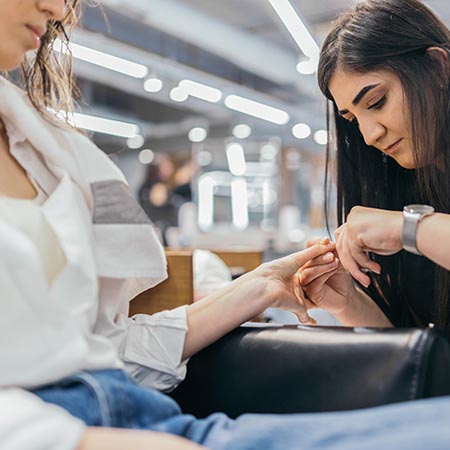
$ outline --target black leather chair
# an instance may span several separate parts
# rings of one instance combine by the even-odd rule
[[[435,329],[385,329],[329,327],[246,325],[235,330],[193,357],[188,364],[187,378],[171,395],[178,401],[184,412],[203,417],[214,412],[224,412],[232,418],[244,413],[284,413],[346,410],[416,399],[450,394],[450,347],[447,338]]]

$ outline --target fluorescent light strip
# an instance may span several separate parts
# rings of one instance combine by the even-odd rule
[[[245,159],[244,150],[240,144],[236,143],[231,143],[226,149],[226,154],[230,172],[234,175],[239,176],[244,174],[246,170],[246,163]]]
[[[284,125],[289,121],[290,117],[287,112],[249,99],[235,95],[228,95],[225,100],[225,105],[230,109],[246,114],[280,125]]]
[[[70,43],[69,45],[71,52],[74,57],[90,63],[96,65],[127,75],[131,77],[141,79],[146,77],[149,71],[146,66],[126,60],[122,58],[116,57],[109,54],[92,49],[78,44]],[[54,47],[55,50],[63,53],[67,53],[66,46],[63,46],[61,40],[55,40]]]
[[[140,132],[139,126],[135,124],[93,116],[78,113],[74,113],[74,118],[73,123],[75,127],[97,132],[127,138],[133,137],[139,134]]]
[[[212,103],[216,103],[220,101],[222,97],[222,93],[219,89],[200,83],[191,80],[185,79],[179,82],[179,88],[185,92],[189,95]]]
[[[284,24],[295,41],[305,55],[314,60],[318,59],[319,51],[319,47],[301,19],[289,1],[290,0],[268,0],[271,5]]]
[[[200,177],[198,184],[198,224],[199,228],[205,231],[211,228],[213,224],[214,212],[214,188],[215,184],[213,178],[209,175],[205,174]]]
[[[232,217],[233,225],[238,229],[242,230],[246,228],[249,224],[248,204],[248,200],[247,183],[245,179],[241,178],[235,178],[231,183],[231,191],[232,213]]]

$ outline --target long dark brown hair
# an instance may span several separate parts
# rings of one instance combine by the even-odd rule
[[[439,47],[449,54],[450,46],[450,31],[427,7],[417,0],[368,0],[357,5],[340,17],[326,39],[321,52],[318,71],[318,80],[321,90],[331,102],[336,134],[337,201],[338,225],[342,224],[353,206],[358,205],[397,210],[409,203],[426,203],[434,206],[437,211],[450,213],[450,96],[448,73],[444,68],[441,60],[426,50],[432,47]],[[406,99],[411,123],[414,157],[418,169],[408,170],[401,167],[393,160],[365,143],[357,125],[348,122],[340,116],[328,87],[331,78],[338,68],[351,72],[362,73],[383,70],[390,71],[400,79]],[[386,258],[372,255],[383,264],[382,276],[373,276],[375,289],[370,294],[382,296],[384,302],[392,305],[396,302],[402,302],[401,308],[409,308],[408,299],[402,296],[402,289],[407,277],[405,260],[411,256],[401,252],[392,257]],[[438,326],[450,331],[450,313],[449,308],[450,272],[437,267],[435,285],[435,321]],[[333,161],[332,149],[330,144],[327,150],[327,161]],[[331,168],[328,163],[326,180],[329,184]],[[440,164],[426,164],[431,160],[438,160]],[[326,201],[327,218],[329,205]]]

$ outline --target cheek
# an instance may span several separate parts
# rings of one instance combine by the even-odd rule
[[[406,137],[405,134],[409,135],[410,126],[409,123],[409,117],[406,110],[401,102],[397,104],[392,106],[387,113],[387,117],[389,121],[389,126],[392,132],[399,134],[399,137]]]
[[[9,30],[6,28],[0,28],[0,70],[5,71],[9,71],[18,67],[22,62],[24,60],[27,49],[25,39],[17,33],[14,36],[13,32],[6,34]]]

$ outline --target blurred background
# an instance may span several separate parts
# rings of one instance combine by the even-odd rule
[[[158,229],[161,241],[171,247],[220,248],[260,248],[270,257],[304,247],[306,238],[326,235],[323,210],[324,194],[323,183],[326,145],[330,138],[326,130],[326,104],[315,83],[318,50],[332,23],[342,10],[357,2],[345,0],[102,0],[99,7],[86,6],[81,27],[73,35],[71,49],[75,59],[74,68],[82,94],[75,120],[77,126],[86,129],[96,144],[112,158],[125,173],[136,196]],[[448,0],[425,1],[450,25]]]

